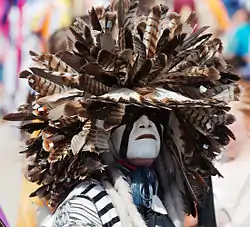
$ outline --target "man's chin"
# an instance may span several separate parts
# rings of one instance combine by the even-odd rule
[[[130,164],[134,165],[135,166],[144,166],[148,167],[152,165],[155,159],[151,158],[151,159],[134,158],[136,159],[130,159],[128,160]]]

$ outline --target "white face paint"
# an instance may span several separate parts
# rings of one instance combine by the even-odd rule
[[[144,165],[151,164],[155,158],[159,155],[161,142],[160,136],[156,126],[146,115],[142,115],[138,120],[134,122],[132,130],[129,136],[128,146],[127,151],[127,157],[133,164],[140,165]],[[113,132],[111,136],[111,141],[113,145],[116,152],[119,152],[122,139],[123,133],[125,129],[126,125],[122,125]]]

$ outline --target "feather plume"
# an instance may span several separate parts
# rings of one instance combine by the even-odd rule
[[[70,73],[74,73],[76,71],[68,65],[63,61],[55,56],[56,55],[50,54],[40,54],[40,55],[32,51],[31,51],[29,52],[32,57],[33,60],[41,63],[42,65],[42,66],[51,71],[55,71],[63,73],[66,72]]]
[[[134,20],[136,17],[139,4],[139,1],[134,1],[129,7],[128,11],[124,19],[123,23],[123,27],[129,29],[127,30],[133,31],[134,29]]]
[[[95,10],[93,6],[90,12],[89,12],[91,23],[93,30],[102,31],[102,28],[97,15]]]
[[[50,95],[64,92],[69,90],[70,88],[66,86],[61,86],[55,83],[41,77],[33,74],[31,74],[27,77],[29,85],[32,88],[42,96]]]
[[[81,74],[79,77],[79,85],[82,89],[91,94],[96,95],[101,95],[106,93],[110,91],[111,89],[111,88],[99,82],[90,76],[91,75],[85,74]]]
[[[36,104],[43,106],[46,105],[50,106],[52,108],[56,107],[68,101],[69,100],[73,99],[76,97],[80,97],[84,95],[84,92],[80,91],[76,89],[72,89],[62,93],[58,94],[49,95],[45,97],[42,97],[36,100]]]
[[[152,10],[148,17],[147,26],[145,32],[143,41],[146,47],[147,51],[147,56],[148,58],[152,58],[154,55],[155,54],[159,30],[159,26],[161,15],[161,11],[160,6],[155,6]]]

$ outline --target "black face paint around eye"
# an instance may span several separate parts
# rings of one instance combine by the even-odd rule
[[[134,106],[130,106],[126,108],[126,112],[125,116],[124,116],[121,124],[124,124],[133,123],[137,120],[143,115],[146,115],[150,120],[156,124],[160,125],[161,124],[164,122],[167,122],[169,117],[169,111],[165,111],[157,109],[149,108],[141,108]]]

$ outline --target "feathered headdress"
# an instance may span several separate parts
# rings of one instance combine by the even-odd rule
[[[121,123],[128,106],[140,108],[152,108],[161,110],[166,117],[162,122],[165,128],[163,142],[166,148],[161,155],[162,169],[171,172],[184,200],[188,197],[193,202],[198,202],[201,195],[206,189],[204,177],[219,174],[211,162],[234,135],[227,127],[236,119],[229,113],[228,103],[238,99],[239,93],[238,81],[239,77],[230,72],[231,68],[220,56],[222,44],[218,38],[212,38],[212,34],[203,34],[208,27],[195,28],[194,21],[196,16],[192,13],[185,21],[175,12],[168,13],[168,7],[164,5],[155,5],[147,16],[137,16],[138,2],[134,2],[127,8],[122,5],[123,1],[118,1],[117,11],[101,8],[92,9],[89,13],[91,25],[86,24],[81,18],[77,19],[70,28],[72,34],[68,41],[68,49],[54,55],[29,52],[36,65],[20,73],[20,78],[26,78],[30,86],[38,93],[31,110],[26,105],[19,107],[19,112],[5,116],[6,120],[24,121],[20,129],[36,134],[27,141],[27,148],[24,152],[28,160],[26,176],[29,180],[42,186],[31,195],[49,199],[51,207],[56,207],[74,186],[87,177],[100,173],[106,168],[101,154],[110,151],[109,142],[110,131]],[[169,169],[167,154],[171,156],[175,167]]]

